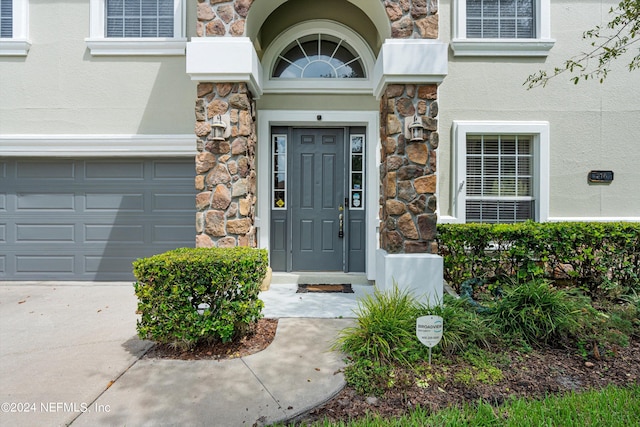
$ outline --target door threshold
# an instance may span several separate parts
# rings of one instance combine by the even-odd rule
[[[271,284],[340,284],[363,285],[373,285],[373,282],[368,280],[365,273],[322,272],[274,272],[272,274]]]

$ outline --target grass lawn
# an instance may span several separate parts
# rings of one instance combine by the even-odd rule
[[[543,400],[534,400],[518,399],[497,407],[482,403],[475,405],[466,405],[462,409],[451,408],[430,414],[426,410],[417,409],[405,416],[395,419],[390,419],[371,415],[359,420],[332,423],[326,422],[317,422],[309,426],[316,427],[331,427],[420,426],[558,426],[566,427],[576,426],[588,426],[627,427],[640,425],[640,384],[628,388],[608,387],[600,391],[592,391],[581,393],[572,393],[561,396],[550,396]]]

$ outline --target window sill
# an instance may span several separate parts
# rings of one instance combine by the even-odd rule
[[[27,56],[29,50],[31,46],[31,42],[25,39],[0,39],[0,56]]]
[[[174,56],[185,55],[187,38],[151,38],[147,39],[143,38],[87,38],[85,40],[92,56],[126,56],[137,55]]]
[[[516,56],[539,57],[546,57],[556,41],[552,39],[455,39],[450,43],[455,56]]]

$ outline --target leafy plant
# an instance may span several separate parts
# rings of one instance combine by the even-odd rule
[[[218,341],[227,342],[247,333],[250,326],[259,320],[264,303],[258,298],[260,284],[266,272],[267,264],[266,251],[247,248],[181,248],[134,262],[134,274],[137,280],[134,286],[138,302],[138,312],[142,315],[136,324],[139,337],[187,349],[202,341]]]
[[[565,339],[577,329],[580,324],[578,319],[581,313],[573,299],[564,291],[553,288],[548,281],[541,279],[533,279],[506,291],[503,298],[497,301],[492,311],[489,315],[492,323],[505,334],[518,337],[534,347],[555,342]]]
[[[497,357],[493,354],[476,347],[471,347],[462,353],[460,358],[469,364],[454,374],[454,379],[458,382],[468,386],[474,385],[478,383],[491,384],[495,384],[501,381],[504,377],[502,372],[499,368],[495,366]]]
[[[571,80],[575,85],[582,80],[597,79],[601,84],[606,78],[611,68],[612,63],[627,53],[640,38],[640,0],[623,0],[609,10],[610,19],[604,27],[599,25],[583,33],[583,39],[591,41],[589,50],[566,60],[562,66],[556,68],[549,74],[543,70],[529,76],[524,84],[529,89],[539,86],[545,86],[549,80],[563,73],[568,72],[572,75]],[[628,61],[627,68],[632,71],[640,67],[640,53],[632,50],[636,54]]]
[[[460,353],[472,346],[487,348],[498,339],[497,331],[489,325],[486,317],[479,315],[469,301],[461,298],[455,298],[445,293],[443,301],[443,305],[433,306],[422,305],[418,316],[431,315],[437,315],[442,317],[444,322],[443,336],[439,344],[433,350],[437,352],[440,351],[447,355],[451,355]]]
[[[471,347],[487,347],[498,339],[497,332],[489,327],[486,319],[477,314],[467,301],[445,295],[442,305],[431,306],[419,303],[416,298],[409,293],[395,286],[392,290],[384,292],[377,290],[360,301],[357,313],[356,325],[341,332],[334,346],[347,354],[350,362],[345,371],[345,377],[348,383],[361,393],[370,393],[379,394],[386,388],[404,381],[402,375],[395,377],[391,375],[395,366],[412,369],[420,369],[419,365],[428,358],[428,349],[416,337],[416,318],[426,315],[438,315],[444,318],[444,328],[442,340],[434,349],[435,354],[441,353],[451,355],[467,350]]]
[[[415,297],[395,286],[391,291],[383,292],[376,289],[372,295],[367,295],[360,301],[356,314],[357,318],[355,326],[343,330],[339,336],[335,346],[355,358],[361,358],[369,360],[378,365],[394,362],[408,364],[412,361],[425,355],[425,348],[417,339],[415,335],[415,325],[416,319],[419,315],[419,305]]]
[[[439,253],[443,256],[445,278],[458,292],[462,283],[470,279],[482,279],[490,284],[503,276],[514,277],[521,281],[536,278],[546,278],[550,280],[563,281],[572,286],[582,289],[594,298],[616,299],[623,295],[640,291],[640,245],[640,223],[595,223],[581,222],[541,223],[528,222],[517,224],[438,224]]]

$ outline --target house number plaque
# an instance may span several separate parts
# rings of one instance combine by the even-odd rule
[[[614,172],[612,171],[594,170],[589,172],[588,179],[589,183],[611,183],[614,178]]]

